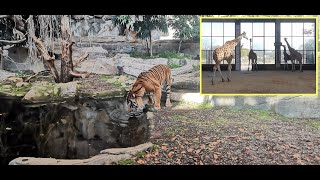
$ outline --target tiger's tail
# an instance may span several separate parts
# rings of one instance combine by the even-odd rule
[[[170,100],[171,92],[171,86],[174,80],[172,77],[171,70],[172,69],[168,68],[168,71],[166,79],[166,89],[167,97],[167,101]]]

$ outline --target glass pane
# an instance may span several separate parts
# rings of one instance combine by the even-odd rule
[[[241,32],[246,32],[246,34],[249,39],[252,38],[252,23],[241,23]]]
[[[313,51],[306,51],[306,62],[304,63],[309,64],[315,64],[315,52]]]
[[[203,22],[205,23],[202,23],[202,36],[211,36],[211,23],[207,22]]]
[[[314,23],[304,23],[304,36],[314,36]]]
[[[264,51],[255,51],[255,52],[257,55],[257,64],[264,64]]]
[[[253,45],[253,50],[264,50],[264,43],[263,39],[265,38],[261,37],[253,37],[253,41],[252,39]]]
[[[223,44],[223,37],[212,37],[212,50],[216,49],[217,47],[221,47]]]
[[[275,37],[265,37],[265,50],[274,50],[275,48],[274,44],[275,40]]]
[[[264,24],[262,23],[253,23],[253,36],[263,36],[264,34]]]
[[[304,40],[304,46],[305,50],[315,50],[315,42],[314,37],[305,37]]]
[[[265,36],[275,36],[275,23],[265,23]]]
[[[212,23],[212,36],[223,36],[223,23]]]
[[[211,50],[211,38],[209,37],[202,37],[202,50]]]
[[[224,43],[228,41],[233,40],[235,39],[234,35],[233,37],[224,37]]]
[[[293,48],[297,50],[302,50],[303,48],[303,37],[292,37],[292,48]]]
[[[281,41],[282,45],[286,45],[288,51],[288,47],[284,39],[285,38],[287,38],[287,40],[290,46],[292,46],[292,42],[291,37],[281,37]]]
[[[202,50],[202,58],[201,56],[202,60],[201,58],[202,64],[207,64],[207,54],[205,50]]]
[[[248,49],[249,50],[251,48],[250,43],[250,37],[249,40],[242,40],[241,43],[241,48],[244,49]]]
[[[303,23],[292,23],[292,27],[293,31],[292,32],[292,36],[303,36]]]
[[[235,23],[224,23],[224,36],[235,36]]]
[[[265,64],[275,64],[275,51],[265,51]]]
[[[291,23],[281,23],[280,28],[281,26],[281,36],[291,36]]]

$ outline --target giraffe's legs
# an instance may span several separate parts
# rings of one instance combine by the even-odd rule
[[[296,71],[295,70],[295,60],[291,60],[292,64],[292,72]]]
[[[285,70],[289,69],[288,68],[287,60],[285,60],[284,69]]]
[[[303,72],[302,65],[302,58],[299,59],[300,68],[300,72]]]
[[[217,69],[216,64],[213,66],[212,82],[212,85],[216,84],[215,83],[215,74]]]
[[[232,61],[228,62],[228,78],[227,76],[228,81],[231,81],[231,73],[232,65],[231,67],[231,62]]]
[[[218,70],[220,74],[222,81],[223,83],[225,81],[222,75],[222,73],[220,67],[220,63],[218,66]]]
[[[258,71],[257,60],[256,58],[254,61],[255,69],[255,71]]]

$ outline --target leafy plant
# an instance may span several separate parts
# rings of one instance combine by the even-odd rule
[[[176,15],[174,16],[173,16],[172,20],[169,25],[171,28],[175,30],[174,34],[172,35],[176,38],[179,38],[180,40],[178,51],[179,54],[181,47],[181,45],[182,41],[189,40],[194,40],[199,41],[200,39],[200,35],[199,37],[200,31],[200,17],[197,15]]]

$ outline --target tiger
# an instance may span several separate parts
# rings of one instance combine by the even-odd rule
[[[134,83],[129,91],[128,91],[126,99],[127,100],[128,110],[130,113],[133,109],[138,110],[142,110],[144,107],[142,100],[143,95],[144,96],[145,92],[149,93],[153,93],[153,96],[149,94],[148,97],[148,104],[153,105],[155,110],[160,110],[161,108],[160,104],[162,91],[162,82],[166,80],[166,95],[167,93],[166,102],[166,107],[171,107],[170,97],[171,91],[171,84],[173,80],[171,73],[171,69],[167,65],[159,64],[144,72],[141,72]]]

